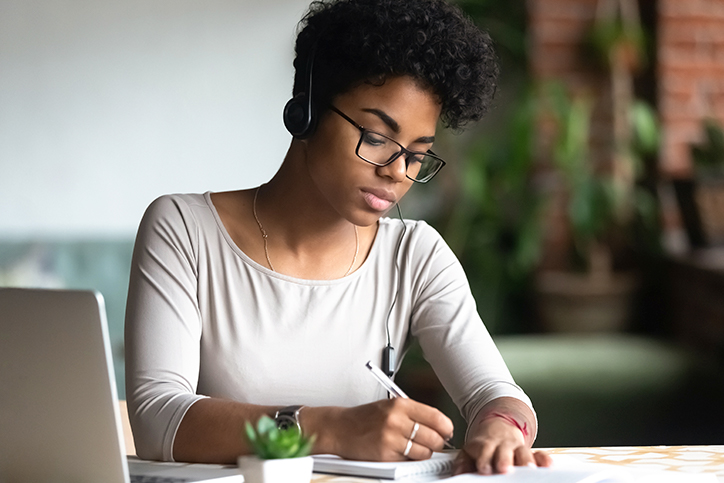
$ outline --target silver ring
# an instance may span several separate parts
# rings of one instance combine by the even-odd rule
[[[412,440],[410,439],[408,439],[406,447],[403,453],[403,456],[407,457],[408,456],[412,446]]]
[[[419,423],[415,422],[412,432],[409,438],[409,440],[413,441],[419,429]]]

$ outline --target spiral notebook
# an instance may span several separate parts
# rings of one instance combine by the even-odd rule
[[[418,476],[449,475],[452,471],[453,463],[458,452],[436,452],[430,459],[419,461],[387,462],[377,462],[350,460],[331,455],[313,455],[314,463],[313,471],[319,473],[326,473],[340,475],[388,479],[397,479]]]

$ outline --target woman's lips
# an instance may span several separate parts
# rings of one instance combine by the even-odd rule
[[[390,195],[384,194],[379,192],[375,193],[368,191],[363,191],[363,196],[366,202],[373,210],[381,212],[388,210],[394,203]]]

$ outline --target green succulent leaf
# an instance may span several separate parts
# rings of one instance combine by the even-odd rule
[[[263,459],[276,459],[302,457],[310,454],[315,440],[315,436],[305,437],[298,428],[294,427],[284,430],[278,429],[274,420],[265,415],[261,417],[257,423],[256,428],[248,421],[245,424],[245,431],[246,437],[256,455]]]

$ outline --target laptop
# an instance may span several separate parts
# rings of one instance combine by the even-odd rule
[[[243,479],[236,467],[150,462],[126,457],[103,298],[99,292],[89,291],[0,288],[0,483],[26,482],[125,483],[137,481],[241,483]]]

